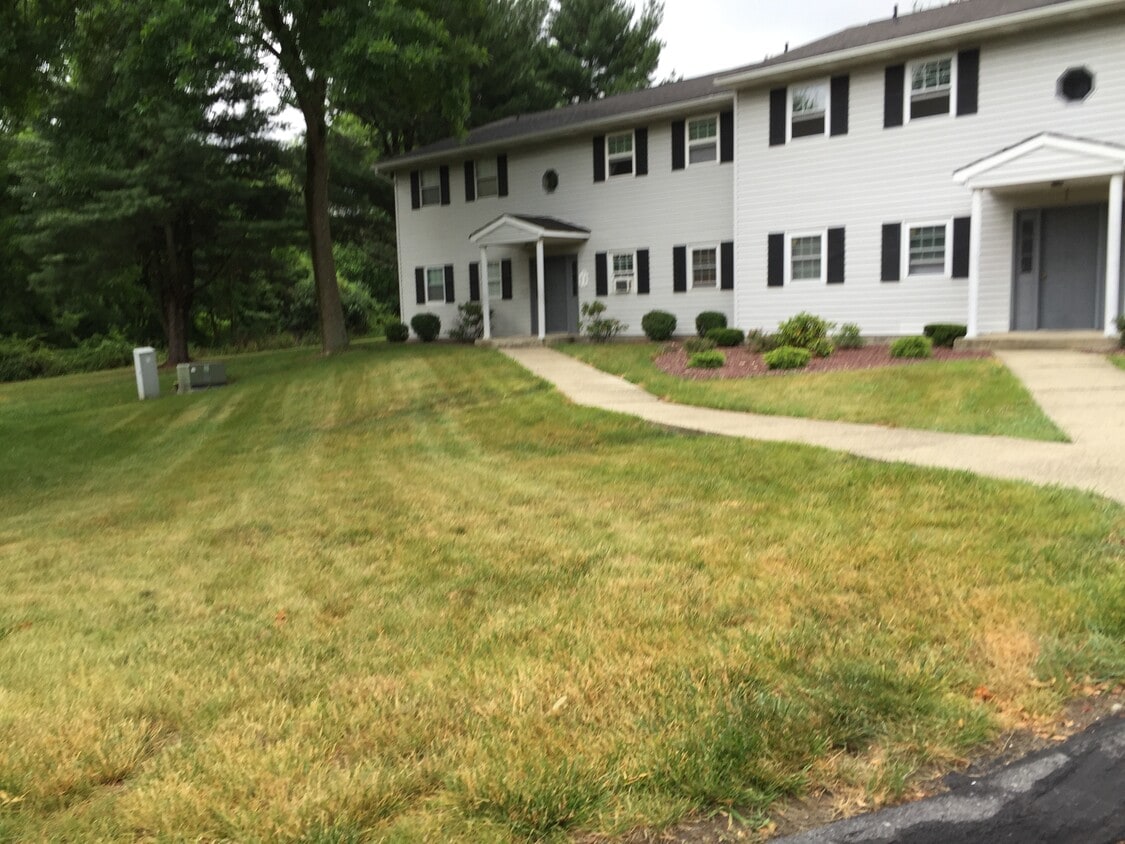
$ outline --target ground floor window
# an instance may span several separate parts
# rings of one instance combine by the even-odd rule
[[[825,239],[823,233],[792,234],[788,239],[789,251],[789,259],[788,264],[791,281],[823,281],[825,265],[824,254]]]
[[[907,275],[947,275],[947,262],[948,222],[907,225]]]
[[[634,288],[636,274],[635,269],[635,253],[612,253],[610,262],[612,273],[612,291],[617,294],[626,294],[631,292]]]
[[[692,288],[716,288],[718,283],[718,251],[716,246],[691,248]]]
[[[445,302],[445,272],[442,266],[428,267],[425,272],[426,278],[426,298],[427,302]]]
[[[487,266],[488,282],[488,294],[490,300],[498,300],[502,298],[502,266],[500,261],[490,261]]]

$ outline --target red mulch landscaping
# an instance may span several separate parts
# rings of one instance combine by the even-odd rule
[[[699,380],[787,374],[794,372],[822,372],[867,369],[890,366],[903,366],[922,362],[988,358],[992,354],[987,351],[964,351],[934,347],[932,358],[924,359],[891,358],[888,344],[868,345],[859,349],[839,349],[827,358],[814,358],[804,370],[769,370],[763,360],[761,354],[751,352],[745,347],[720,348],[726,359],[724,367],[713,369],[692,369],[687,367],[688,356],[679,343],[667,345],[662,353],[654,359],[656,366],[666,373],[680,377]]]

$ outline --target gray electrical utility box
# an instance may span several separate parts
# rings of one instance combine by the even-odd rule
[[[133,349],[134,362],[138,396],[140,400],[158,398],[160,394],[158,373],[155,348],[150,347],[139,347]]]
[[[198,390],[227,385],[227,381],[224,363],[196,363],[177,364],[177,391],[182,394]]]

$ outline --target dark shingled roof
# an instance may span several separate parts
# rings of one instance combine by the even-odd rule
[[[962,0],[944,6],[852,27],[763,61],[734,69],[589,102],[505,119],[471,130],[464,138],[449,138],[381,163],[380,169],[396,170],[415,160],[430,158],[445,152],[462,153],[470,149],[497,145],[514,139],[565,135],[587,126],[654,109],[670,108],[710,97],[731,97],[730,92],[716,86],[716,81],[753,71],[764,70],[803,60],[829,56],[835,53],[1017,13],[1074,2],[1070,0]]]

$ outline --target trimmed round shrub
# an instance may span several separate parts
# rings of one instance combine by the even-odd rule
[[[830,356],[835,350],[835,346],[831,340],[826,337],[817,340],[813,342],[808,350],[812,352],[816,357],[825,358]]]
[[[922,336],[912,336],[897,339],[890,345],[890,355],[895,358],[927,358],[932,356],[933,343],[929,338]]]
[[[716,344],[714,340],[703,337],[692,337],[685,340],[683,344],[684,350],[689,354],[712,350],[716,348]]]
[[[401,321],[396,320],[385,324],[385,336],[388,341],[394,343],[405,343],[409,336],[409,327]]]
[[[774,370],[785,370],[800,369],[808,366],[813,354],[807,349],[790,346],[783,346],[764,354],[763,358],[769,369]]]
[[[741,345],[745,339],[744,332],[739,329],[733,328],[712,328],[705,334],[706,338],[714,341],[717,346],[722,347],[733,347]]]
[[[696,352],[690,356],[687,366],[690,368],[703,368],[708,369],[721,368],[725,363],[725,356],[721,351],[714,350]]]
[[[746,333],[746,343],[748,350],[754,353],[763,353],[771,351],[779,347],[781,344],[777,335],[765,332],[759,329],[752,329]]]
[[[952,348],[956,340],[967,335],[967,326],[956,324],[931,324],[924,326],[923,336],[930,338],[935,346],[941,347]]]
[[[814,346],[818,341],[826,339],[833,324],[808,312],[802,312],[780,324],[778,334],[780,345],[813,350]]]
[[[714,328],[726,328],[728,323],[724,313],[712,311],[705,311],[698,315],[695,322],[697,333],[699,337],[706,337],[708,332]]]
[[[675,331],[677,323],[676,317],[672,314],[664,311],[655,310],[647,313],[642,317],[641,324],[642,329],[649,340],[656,342],[666,341],[672,337]]]
[[[436,339],[440,332],[441,326],[440,318],[437,315],[429,313],[421,313],[415,315],[411,320],[410,324],[415,332],[423,342],[431,342]]]
[[[864,341],[861,332],[860,326],[854,323],[846,323],[841,325],[834,338],[836,347],[842,349],[855,349],[863,347]]]

